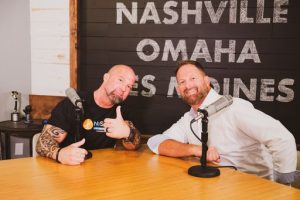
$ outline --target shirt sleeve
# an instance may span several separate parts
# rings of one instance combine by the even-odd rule
[[[299,176],[300,178],[300,171],[296,171],[288,173],[280,173],[274,170],[274,181],[275,181],[282,184],[289,185],[295,181]]]
[[[161,143],[166,140],[171,139],[175,140],[179,142],[186,143],[188,142],[187,137],[185,133],[185,123],[186,119],[184,118],[188,117],[185,115],[170,127],[170,128],[163,132],[163,134],[158,134],[153,136],[148,140],[147,144],[151,151],[157,154],[158,154],[158,148]]]
[[[147,144],[151,151],[156,154],[159,154],[158,149],[159,145],[164,141],[170,139],[169,137],[163,134],[158,134],[156,135],[155,135],[148,139]]]
[[[235,111],[235,119],[237,122],[239,127],[244,133],[250,137],[255,139],[261,143],[265,145],[269,152],[272,156],[273,162],[273,166],[274,170],[280,173],[288,173],[292,172],[296,170],[297,160],[297,153],[295,140],[293,136],[281,123],[281,122],[262,112],[254,108],[250,102],[243,102],[240,108]]]
[[[75,110],[73,105],[69,99],[66,98],[57,104],[57,106],[52,110],[51,115],[51,116],[48,123],[52,125],[60,128],[69,133],[74,125],[75,115]]]

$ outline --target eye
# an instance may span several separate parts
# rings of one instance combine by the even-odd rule
[[[131,85],[127,85],[127,87],[130,91],[132,88],[132,86]]]
[[[178,80],[178,84],[179,86],[184,84],[186,82],[184,80],[180,80],[179,82]]]
[[[123,79],[119,78],[119,80],[118,78],[119,82],[123,82]]]

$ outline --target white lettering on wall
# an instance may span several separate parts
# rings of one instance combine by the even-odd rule
[[[170,80],[168,88],[167,97],[172,97],[174,96],[174,92],[176,92],[179,97],[180,95],[177,90],[177,88],[176,90],[177,84],[176,78],[177,77],[173,76],[169,78],[171,79]]]
[[[254,40],[247,40],[244,45],[242,50],[237,60],[235,62],[235,55],[239,53],[236,50],[236,40],[228,40],[228,48],[223,47],[223,40],[215,40],[215,44],[214,49],[210,50],[214,53],[214,62],[220,63],[222,54],[228,54],[228,62],[233,63],[243,63],[247,60],[253,60],[254,63],[261,63],[261,62]],[[187,59],[189,58],[187,46],[185,40],[179,40],[175,48],[172,40],[165,40],[163,53],[161,60],[164,61],[168,61],[170,60],[177,61],[180,55],[182,59]],[[160,53],[160,49],[162,49],[156,41],[151,39],[142,39],[138,44],[136,49],[138,57],[142,60],[148,62],[153,61],[158,58]],[[207,44],[205,40],[198,39],[193,50],[192,54],[190,55],[190,59],[193,60],[203,59],[207,62],[213,62],[211,54]],[[151,47],[152,51],[143,51],[147,46]]]
[[[181,23],[184,24],[188,24],[188,16],[190,15],[194,15],[195,17],[195,24],[201,24],[202,20],[202,2],[198,1],[194,2],[196,3],[196,9],[188,9],[189,5],[187,1],[183,1],[182,4],[182,16]]]
[[[282,102],[289,102],[293,101],[294,97],[294,92],[291,88],[285,87],[288,86],[293,86],[294,84],[294,79],[285,78],[287,79],[283,79],[279,82],[278,87],[279,91],[285,94],[286,94],[286,96],[278,95],[276,99],[277,101]]]
[[[160,48],[157,42],[151,39],[142,39],[138,44],[136,50],[137,54],[140,59],[145,61],[147,62],[155,60],[159,55]],[[145,54],[143,50],[145,47],[146,46],[151,46],[153,48],[153,52],[151,54],[147,55]]]
[[[186,45],[186,41],[184,40],[179,40],[178,44],[177,45],[176,49],[175,49],[171,40],[166,40],[165,43],[164,50],[162,58],[162,61],[168,61],[169,56],[169,52],[171,54],[172,58],[174,61],[178,59],[180,53],[183,60],[188,58],[187,54]]]
[[[240,97],[242,92],[248,100],[253,101],[259,101],[266,102],[264,101],[272,102],[276,101],[284,103],[290,102],[294,100],[294,91],[292,88],[294,85],[294,79],[286,78],[279,80],[277,85],[275,79],[265,79],[263,78],[259,80],[256,78],[246,79],[242,80],[241,78],[224,78],[222,82],[219,81],[213,77],[209,77],[210,81],[213,86],[215,91],[224,95],[228,95],[231,94],[235,97]],[[157,89],[153,83],[155,79],[155,75],[146,75],[142,78],[141,85],[150,91],[147,92],[144,90],[141,91],[141,96],[147,97],[151,97],[156,94]],[[168,85],[166,97],[170,98],[175,97],[180,97],[180,95],[176,89],[177,83],[175,76],[171,76]],[[275,91],[276,86],[279,91]],[[256,94],[258,90],[260,93]],[[230,84],[232,80],[233,84]],[[221,88],[222,84],[224,86]],[[260,85],[257,83],[260,82]]]
[[[227,48],[222,48],[222,40],[216,40],[215,43],[215,54],[214,58],[215,62],[221,62],[221,56],[222,52],[223,54],[227,53],[228,55],[228,62],[233,63],[231,62],[235,62],[235,51],[236,41],[234,40],[229,40],[229,47]]]
[[[218,8],[216,12],[215,12],[211,1],[204,1],[204,3],[210,18],[212,23],[219,23],[219,22],[224,11],[227,4],[227,1],[221,1]]]
[[[286,5],[287,7],[289,0],[274,0],[274,6],[273,19],[273,23],[287,23],[287,18],[285,17],[280,16],[283,15],[287,15],[288,11],[288,10],[286,7],[285,9],[281,8],[282,5]]]
[[[228,1],[221,1],[215,10],[212,4],[217,1],[196,1],[192,2],[188,1],[182,1],[180,6],[177,1],[166,1],[163,6],[163,11],[160,15],[156,7],[155,2],[147,2],[146,6],[138,8],[138,2],[131,2],[131,8],[127,8],[125,4],[121,2],[116,2],[116,24],[123,24],[125,18],[132,24],[144,24],[148,23],[161,24],[161,23],[168,24],[173,24],[177,23],[186,24],[203,24],[203,18],[209,18],[212,23],[219,23],[222,17],[227,19],[229,24],[236,24],[239,13],[240,24],[251,23],[287,23],[287,17],[289,0],[274,0],[274,6],[272,12],[269,16],[265,16],[265,0],[257,0],[256,12],[249,14],[248,12],[249,4],[248,6],[249,0],[241,0],[239,7],[237,1],[238,0],[230,0],[227,7]],[[229,12],[225,12],[227,8]]]
[[[255,42],[252,40],[247,40],[238,59],[237,62],[238,63],[242,63],[247,59],[253,60],[256,63],[261,63],[256,47]]]
[[[149,21],[153,21],[156,24],[161,24],[161,21],[160,21],[158,13],[155,6],[154,2],[147,2],[145,9],[142,16],[140,20],[140,24],[144,24]]]
[[[257,8],[258,6],[257,13],[257,23],[270,23],[270,18],[264,18],[264,0],[257,0]]]
[[[155,76],[151,75],[147,75],[142,78],[142,86],[149,90],[148,92],[144,90],[142,90],[141,95],[145,97],[153,97],[151,96],[155,95],[156,91],[156,87],[152,84],[149,82],[153,82],[155,80]]]
[[[273,79],[262,79],[261,81],[260,96],[260,100],[263,101],[274,101],[274,88],[275,80]],[[270,94],[272,95],[267,95]]]
[[[163,19],[163,23],[166,24],[174,24],[178,21],[179,17],[178,13],[170,8],[172,7],[176,7],[178,3],[174,1],[170,1],[166,2],[164,6],[164,10],[165,14],[172,17],[170,19],[166,18]]]
[[[234,78],[234,85],[233,96],[238,97],[239,97],[239,94],[240,90],[242,91],[249,100],[254,101],[256,100],[256,93],[257,79],[252,78],[251,80],[250,78],[250,88],[249,90],[240,78]]]
[[[137,2],[132,2],[131,8],[132,6],[131,12],[128,10],[124,4],[125,3],[117,2],[116,5],[116,9],[117,13],[116,18],[116,23],[118,24],[122,24],[123,22],[123,15],[128,19],[131,24],[137,24],[137,6],[138,6]]]

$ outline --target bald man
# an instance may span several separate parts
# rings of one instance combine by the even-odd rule
[[[131,121],[123,120],[129,118],[129,112],[119,105],[127,98],[136,80],[135,73],[131,67],[124,65],[114,65],[103,77],[103,81],[99,88],[91,94],[79,94],[81,98],[85,100],[83,103],[84,113],[80,132],[83,139],[74,144],[74,135],[76,131],[76,115],[74,111],[74,106],[68,98],[61,101],[53,110],[47,125],[45,125],[41,134],[38,140],[36,150],[39,155],[47,157],[63,164],[72,165],[77,165],[84,162],[87,150],[106,148],[113,148],[116,144],[117,140],[121,140],[125,149],[132,150],[136,150],[140,145],[140,134]]]

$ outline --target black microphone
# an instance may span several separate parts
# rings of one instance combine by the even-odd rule
[[[202,155],[200,161],[201,165],[199,165],[193,166],[188,169],[188,174],[193,176],[206,178],[219,176],[220,175],[220,171],[217,167],[207,166],[207,152],[208,148],[207,144],[208,138],[208,117],[227,107],[233,103],[233,99],[231,95],[225,95],[220,98],[211,104],[207,106],[203,109],[198,109],[198,116],[191,120],[190,124],[190,128],[195,137],[202,143]],[[200,119],[202,119],[202,125],[201,140],[193,130],[192,126],[192,122],[193,123]]]
[[[71,88],[67,88],[69,89],[66,89],[65,93],[66,95],[75,107],[77,107],[81,109],[82,111],[83,109],[82,101],[81,99],[75,90],[76,89]]]
[[[68,98],[72,103],[75,107],[76,119],[76,124],[75,139],[74,137],[75,142],[78,142],[82,138],[80,133],[81,119],[82,114],[84,114],[83,105],[83,101],[79,96],[74,88],[69,88],[65,90],[65,93]],[[92,153],[91,152],[87,150],[88,154],[85,157],[85,159],[88,159],[92,157]]]
[[[191,122],[192,123],[198,120],[203,118],[204,116],[204,114],[202,112],[203,110],[207,112],[208,116],[208,117],[214,114],[227,107],[233,103],[233,99],[231,95],[225,95],[223,96],[211,104],[207,106],[203,109],[198,109],[198,116],[194,118]]]

